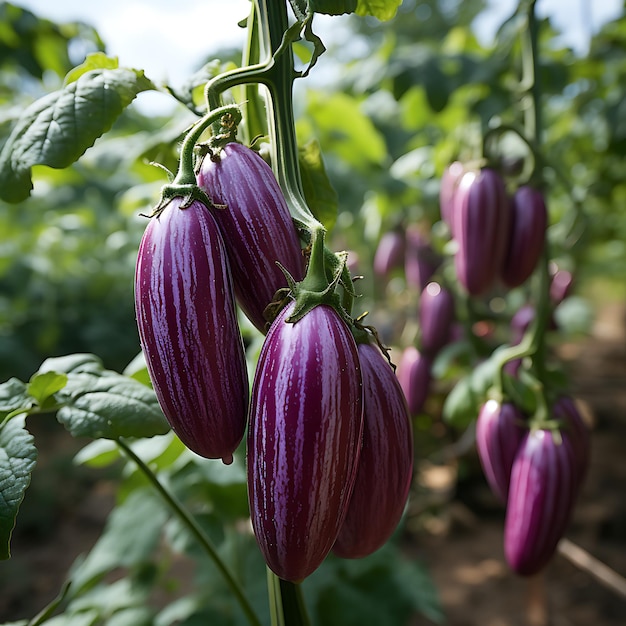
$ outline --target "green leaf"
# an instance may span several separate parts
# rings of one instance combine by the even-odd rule
[[[69,374],[68,383],[62,394],[62,407],[58,410],[57,418],[74,437],[84,437],[114,439],[122,437],[131,437],[138,438],[164,434],[170,430],[160,408],[154,391],[134,379],[105,370],[101,376],[90,374]]]
[[[53,168],[65,168],[77,160],[104,133],[109,130],[116,119],[140,92],[154,88],[153,84],[144,76],[143,72],[124,68],[90,70],[60,90],[43,97],[24,110],[0,153],[0,197],[6,201],[16,203],[27,199],[32,188],[31,168],[36,165],[46,165]]]
[[[110,440],[99,439],[91,442],[81,449],[74,457],[74,463],[96,468],[100,468],[108,466],[120,459],[120,452],[116,443]]]
[[[311,140],[305,145],[299,148],[299,161],[304,194],[308,205],[314,215],[329,231],[336,221],[338,210],[338,199],[337,194],[328,177],[324,164],[318,140]]]
[[[317,126],[316,132],[325,148],[335,152],[337,156],[358,171],[369,171],[370,164],[382,164],[386,157],[387,150],[384,138],[368,116],[361,110],[359,101],[355,98],[343,93],[335,93],[330,95],[311,92],[307,110]]]
[[[67,375],[63,373],[58,373],[50,371],[45,373],[38,373],[34,374],[27,386],[28,393],[36,400],[40,407],[44,407],[49,399],[56,393],[65,387],[67,380]]]
[[[8,415],[21,412],[26,412],[31,409],[34,403],[32,398],[28,392],[27,385],[17,378],[12,378],[0,385],[0,420],[2,420]]]
[[[477,417],[477,400],[471,384],[471,378],[468,376],[459,380],[447,396],[443,405],[442,414],[445,421],[456,426],[461,427],[467,426],[471,421]]]
[[[71,574],[72,585],[69,594],[74,598],[115,568],[138,566],[149,561],[157,544],[167,517],[167,512],[161,500],[150,488],[132,492],[124,502],[115,508],[109,517],[103,533],[85,559],[76,566]]]
[[[357,0],[310,0],[309,4],[310,8],[313,12],[330,15],[339,15],[349,13],[353,13],[356,9],[358,4]]]
[[[61,405],[56,418],[76,437],[84,437],[114,439],[121,437],[139,438],[165,434],[170,431],[152,388],[135,379],[104,368],[101,360],[93,354],[79,353],[60,357],[50,358],[42,363],[38,374],[54,373],[67,375],[67,382],[64,388],[57,394],[56,399]]]
[[[393,18],[402,2],[402,0],[358,0],[358,5],[356,11],[357,14],[362,16],[369,15],[373,16],[382,21],[387,21]]]
[[[123,371],[123,374],[136,380],[147,386],[151,387],[152,386],[143,352],[139,352],[127,366]]]
[[[436,585],[426,569],[418,562],[398,557],[392,573],[399,589],[404,592],[404,596],[411,601],[415,609],[420,613],[436,623],[444,622],[444,615]]]
[[[58,615],[50,619],[45,621],[45,626],[94,626],[100,621],[98,612],[94,610],[87,611],[81,611],[77,613],[74,613]]]
[[[99,375],[105,372],[104,366],[100,358],[92,354],[86,353],[77,353],[59,357],[52,357],[44,360],[37,373],[45,373],[50,372],[70,374],[88,373],[96,375]]]
[[[10,540],[19,507],[29,484],[32,470],[36,462],[37,454],[32,435],[25,428],[25,416],[19,416],[6,423],[0,430],[0,559],[8,559],[10,555]]]
[[[64,82],[65,86],[77,80],[86,73],[93,70],[104,69],[115,69],[119,68],[119,63],[117,58],[108,57],[104,52],[97,52],[95,53],[88,54],[84,62],[71,70],[66,76]]]

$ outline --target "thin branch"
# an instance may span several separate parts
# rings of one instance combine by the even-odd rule
[[[576,566],[580,569],[588,573],[604,585],[622,597],[626,599],[626,578],[625,578],[582,548],[566,538],[563,538],[558,545],[558,552]]]

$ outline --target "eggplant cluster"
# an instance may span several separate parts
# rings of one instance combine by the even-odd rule
[[[148,224],[140,243],[135,276],[135,301],[138,330],[150,377],[161,406],[172,428],[186,446],[201,456],[230,461],[245,432],[249,400],[249,389],[244,347],[237,319],[236,300],[257,327],[264,328],[262,312],[277,291],[286,286],[286,278],[276,265],[277,259],[296,277],[303,276],[304,264],[297,233],[282,195],[269,166],[253,151],[237,144],[228,144],[218,159],[205,159],[198,179],[210,202],[174,197],[157,211]]]
[[[505,557],[511,568],[520,575],[532,575],[541,570],[551,558],[569,523],[576,498],[587,470],[589,460],[590,438],[589,431],[573,399],[568,396],[561,396],[552,404],[552,423],[544,428],[530,428],[522,411],[512,403],[489,400],[482,406],[476,424],[476,440],[478,453],[486,479],[495,495],[506,503],[504,546]]]
[[[331,549],[340,556],[350,558],[366,556],[380,547],[391,536],[404,510],[412,475],[413,455],[412,427],[405,399],[391,366],[377,346],[368,342],[357,344],[350,329],[334,308],[323,304],[315,307],[294,324],[287,321],[294,308],[291,303],[278,316],[271,326],[262,348],[253,382],[248,440],[248,485],[253,527],[268,566],[283,580],[300,581],[317,569]]]
[[[520,286],[531,276],[543,251],[547,224],[547,211],[542,191],[530,185],[523,185],[517,188],[512,195],[508,195],[503,177],[497,170],[488,167],[478,170],[465,168],[460,162],[453,162],[446,170],[442,178],[440,190],[440,208],[442,219],[448,226],[452,237],[456,243],[455,268],[458,279],[470,296],[479,296],[485,294],[499,281],[508,288]]]
[[[413,470],[413,434],[407,402],[391,366],[369,332],[353,329],[333,306],[319,303],[296,321],[290,320],[295,303],[287,304],[272,321],[264,318],[268,305],[288,286],[285,272],[298,282],[304,276],[306,263],[297,233],[282,193],[269,166],[252,149],[231,142],[218,153],[205,156],[197,172],[198,185],[206,196],[207,202],[173,197],[151,218],[140,245],[135,282],[136,313],[141,344],[155,391],[172,429],[189,448],[201,456],[230,462],[248,427],[247,444],[248,491],[253,530],[268,566],[282,579],[299,582],[314,571],[332,550],[344,558],[360,558],[379,548],[395,530],[405,506]],[[236,303],[255,326],[266,335],[249,392],[244,346],[237,318]]]

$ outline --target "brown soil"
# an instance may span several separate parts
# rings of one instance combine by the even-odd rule
[[[490,494],[479,471],[474,452],[470,452],[444,465],[425,463],[420,464],[417,488],[426,499],[415,498],[420,509],[410,515],[407,551],[427,564],[437,585],[449,626],[624,626],[626,622],[626,598],[599,580],[597,562],[581,568],[560,552],[541,575],[528,580],[517,577],[508,570],[502,553],[503,511]],[[76,556],[87,551],[95,541],[115,500],[115,480],[77,471],[70,461],[80,445],[51,423],[35,434],[42,454],[20,516],[14,539],[12,560],[0,564],[0,623],[32,616],[58,593],[59,587]],[[578,397],[588,405],[593,422],[592,460],[590,470],[566,538],[620,574],[626,577],[626,462],[626,308],[620,304],[604,308],[588,339],[561,348],[561,357],[568,362]],[[424,618],[416,618],[414,626],[432,623]]]

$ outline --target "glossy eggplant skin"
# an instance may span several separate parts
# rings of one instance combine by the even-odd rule
[[[547,211],[543,194],[540,190],[528,185],[523,185],[516,190],[512,197],[508,244],[502,268],[501,277],[505,285],[511,288],[521,285],[531,276],[538,262],[544,248],[545,236],[547,225]]]
[[[525,432],[523,427],[524,417],[520,410],[513,404],[508,402],[502,403],[490,398],[481,408],[476,423],[476,443],[479,459],[488,483],[492,491],[504,504],[507,500],[511,472],[514,461]]]
[[[248,382],[243,343],[237,321],[231,276],[221,236],[212,216],[202,203],[194,201],[186,208],[181,207],[183,198],[173,198],[162,212],[150,220],[140,244],[135,275],[135,305],[139,334],[148,369],[159,403],[172,428],[188,448],[206,458],[221,458],[229,462],[245,431],[248,402]]]
[[[470,295],[477,296],[484,294],[492,287],[501,270],[509,233],[510,209],[510,201],[507,195],[504,183],[499,173],[492,169],[486,168],[479,172],[469,171],[463,175],[454,194],[452,210],[453,226],[452,232],[458,247],[454,258],[457,277]]]
[[[414,346],[407,346],[402,353],[397,368],[397,376],[406,398],[410,414],[415,415],[421,412],[428,395],[432,376],[431,372],[432,364],[432,359],[428,356],[422,353]]]
[[[262,313],[272,300],[277,290],[287,287],[287,281],[277,261],[298,281],[303,278],[305,265],[297,231],[293,223],[283,194],[271,169],[257,153],[242,144],[228,143],[215,158],[205,157],[197,174],[198,185],[203,189],[213,204],[212,211],[224,240],[232,272],[236,298],[242,310],[256,328],[263,332],[267,330],[267,321]]]
[[[361,558],[373,553],[388,540],[399,523],[407,500],[413,469],[413,437],[411,420],[404,395],[392,367],[377,346],[369,343],[358,343],[358,350],[362,373],[364,392],[364,418],[363,441],[355,485],[349,505],[347,514],[333,548],[334,554],[346,558]]]
[[[504,548],[506,559],[513,571],[524,576],[535,574],[546,565],[553,555],[570,519],[579,484],[577,475],[575,455],[568,435],[563,431],[555,436],[551,431],[542,429],[528,431],[521,443],[512,469],[505,521]]]
[[[285,581],[301,581],[317,569],[331,549],[339,533],[353,488],[361,446],[363,423],[363,392],[361,371],[356,343],[347,325],[333,308],[323,304],[316,306],[295,323],[286,322],[294,307],[291,303],[279,313],[268,332],[261,351],[253,383],[248,440],[248,492],[253,528],[260,548],[270,569]]]
[[[420,300],[419,317],[421,333],[421,348],[427,355],[434,356],[448,343],[455,314],[454,297],[450,291],[436,282],[430,282],[421,293]]]

